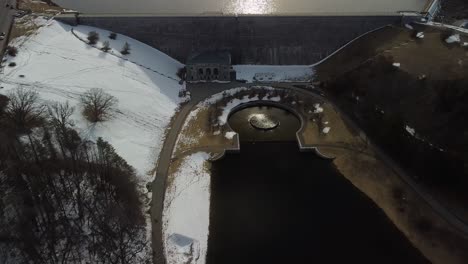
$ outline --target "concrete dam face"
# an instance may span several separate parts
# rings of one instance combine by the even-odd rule
[[[80,15],[78,19],[79,24],[97,27],[129,36],[158,49],[183,63],[191,53],[209,50],[226,50],[231,52],[233,64],[299,65],[307,65],[314,64],[332,53],[353,39],[367,32],[389,24],[401,24],[401,16],[254,16],[214,16],[210,17],[202,16],[185,17],[163,16],[92,16]],[[73,16],[62,16],[55,19],[70,24],[77,24],[77,19]]]

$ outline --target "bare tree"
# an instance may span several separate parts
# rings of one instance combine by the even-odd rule
[[[107,52],[111,49],[110,46],[110,45],[109,41],[104,41],[103,45],[101,49],[102,51]]]
[[[43,115],[45,111],[45,106],[38,102],[38,93],[32,90],[28,90],[22,87],[20,87],[13,92],[9,94],[9,102],[5,110],[5,116],[7,119],[9,124],[12,125],[15,130],[21,132],[29,132],[33,128],[38,126],[42,124],[43,120]]]
[[[83,114],[87,120],[93,123],[104,121],[111,117],[114,108],[118,101],[115,97],[104,92],[102,89],[95,88],[90,90],[81,96],[81,101],[83,105],[84,111],[83,109]]]
[[[97,33],[98,32],[92,31],[88,33],[88,37],[87,38],[89,42],[89,44],[93,45],[96,44],[99,39],[99,34]]]
[[[74,126],[74,122],[70,119],[73,114],[75,110],[75,108],[69,105],[69,104],[68,100],[66,103],[55,103],[48,106],[48,110],[49,116],[51,123],[61,127]]]
[[[56,139],[61,151],[64,158],[67,157],[67,149],[73,158],[75,150],[77,146],[76,141],[76,137],[73,129],[70,129],[74,126],[74,122],[70,119],[76,109],[69,105],[68,101],[65,103],[54,103],[48,107],[48,119],[51,126],[54,130],[56,135]]]

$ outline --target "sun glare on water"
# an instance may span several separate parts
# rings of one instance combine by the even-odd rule
[[[275,4],[274,0],[230,0],[227,5],[226,11],[227,13],[242,14],[269,14],[275,12]]]

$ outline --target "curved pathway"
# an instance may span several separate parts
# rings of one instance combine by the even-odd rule
[[[295,83],[247,84],[240,83],[220,84],[207,83],[202,85],[197,85],[188,88],[192,96],[191,101],[183,105],[176,114],[172,121],[161,151],[157,166],[156,177],[152,185],[152,204],[151,208],[152,228],[153,263],[157,264],[166,264],[164,253],[162,226],[162,216],[164,208],[164,199],[168,172],[172,159],[172,154],[176,144],[178,136],[182,129],[186,119],[192,110],[198,103],[211,96],[217,93],[237,87],[270,86],[276,88],[293,90],[300,93],[317,97],[331,105],[340,115],[346,123],[359,133],[361,137],[372,151],[377,154],[375,157],[380,160],[403,180],[407,184],[437,213],[451,225],[459,231],[464,237],[468,238],[468,224],[437,201],[429,194],[392,159],[381,149],[370,141],[366,135],[354,121],[335,104],[320,94],[300,88],[294,87]],[[362,150],[356,150],[349,147],[337,145],[317,145],[317,147],[326,147],[337,148],[355,151],[365,154]]]
[[[172,154],[177,141],[178,136],[182,129],[186,119],[193,107],[194,107],[201,101],[212,95],[233,87],[218,86],[220,87],[215,86],[205,89],[199,87],[196,89],[190,89],[192,99],[185,104],[183,104],[172,120],[162,148],[158,162],[154,181],[151,187],[152,189],[152,203],[151,208],[152,230],[153,263],[161,264],[165,264],[166,262],[164,255],[164,251],[162,227],[162,216],[164,208],[164,199],[166,187],[166,183],[168,172],[172,159]]]

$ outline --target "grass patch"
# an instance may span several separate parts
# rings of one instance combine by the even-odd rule
[[[32,22],[33,18],[33,16],[28,16],[21,19],[15,21],[14,26],[13,24],[12,30],[10,34],[10,38],[11,40],[24,36],[26,37],[31,35],[39,29],[40,27]]]
[[[51,2],[51,4],[49,4],[45,2],[40,1],[24,0],[18,0],[18,5],[19,9],[24,10],[30,10],[34,13],[47,14],[54,14],[63,11],[63,8],[60,7],[56,5]]]

